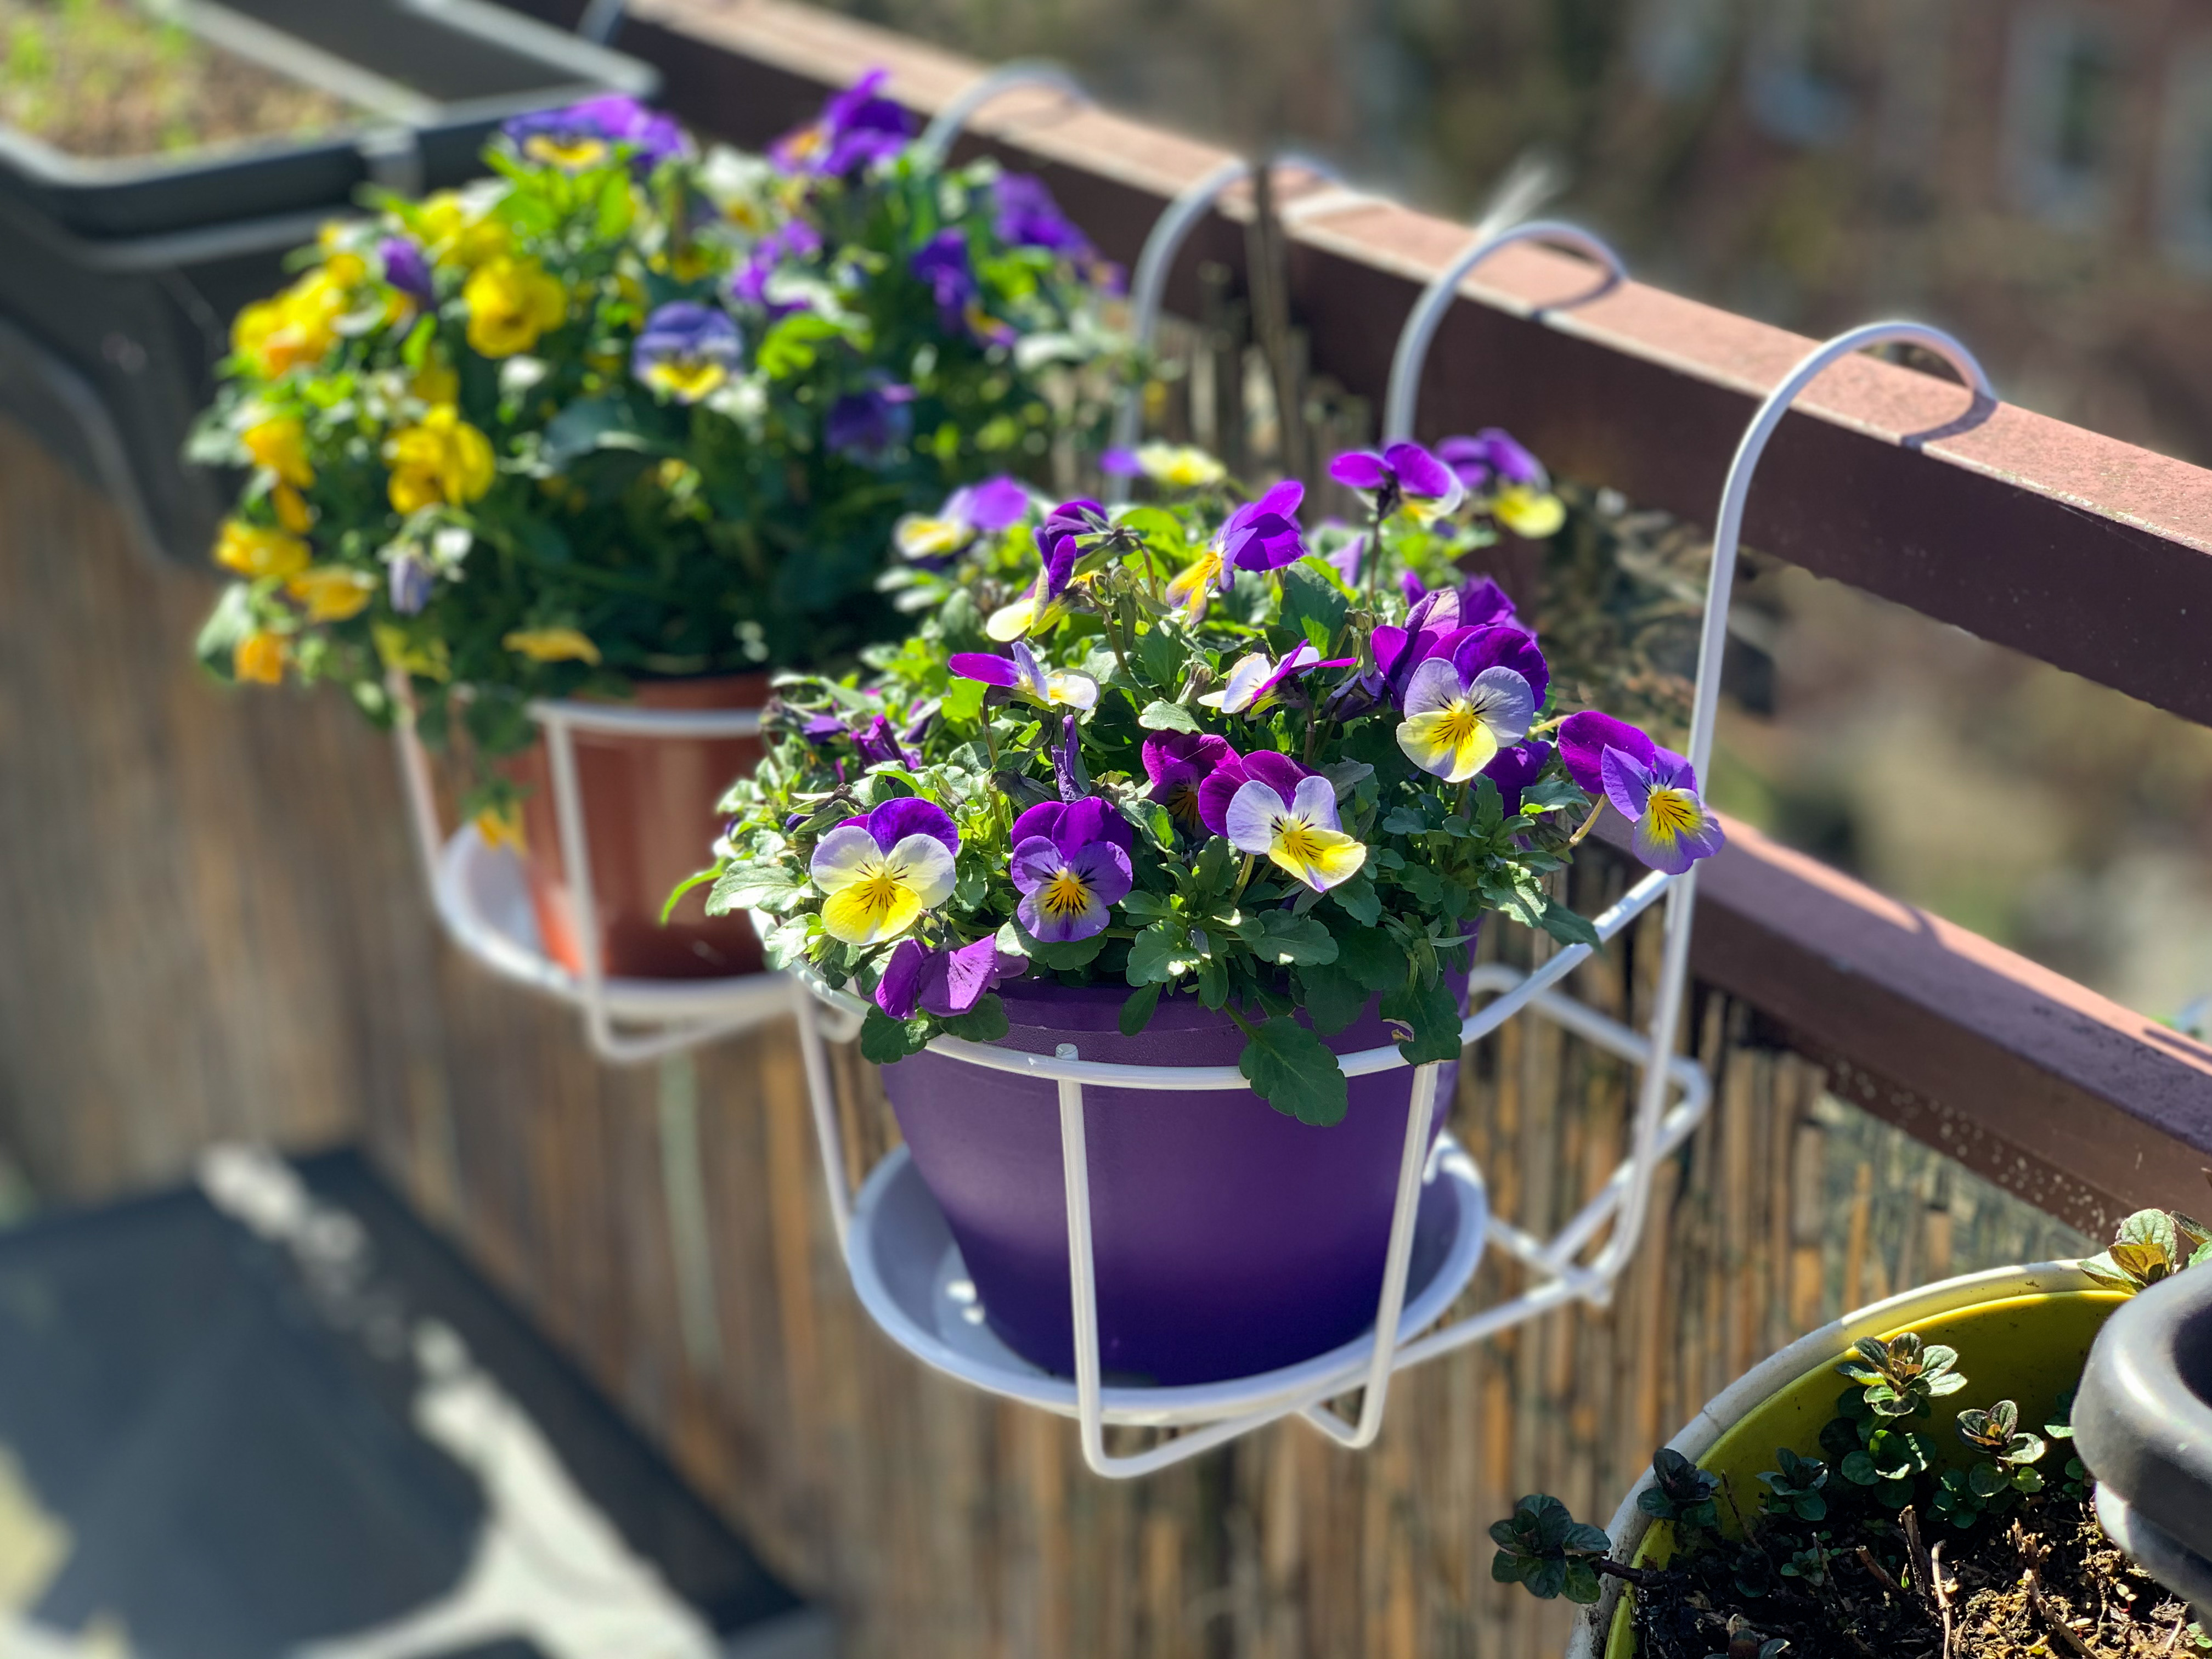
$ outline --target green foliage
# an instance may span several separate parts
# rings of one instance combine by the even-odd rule
[[[2081,1270],[2100,1284],[2132,1293],[2186,1269],[2212,1264],[2212,1231],[2179,1212],[2149,1208],[2130,1214],[2118,1226],[2113,1243],[2107,1250],[2081,1262]]]
[[[2003,1512],[2023,1497],[2041,1492],[2046,1483],[2033,1465],[2045,1455],[2047,1443],[2039,1436],[2019,1430],[2018,1407],[2010,1400],[2001,1400],[1987,1411],[1971,1409],[1959,1413],[1954,1423],[1960,1440],[1983,1455],[1963,1469],[1947,1470],[1940,1477],[1933,1506],[1954,1528],[1970,1528],[1988,1515]]]
[[[1757,1479],[1768,1489],[1762,1500],[1762,1508],[1774,1514],[1792,1515],[1802,1521],[1819,1522],[1828,1513],[1825,1491],[1831,1472],[1820,1460],[1801,1457],[1785,1447],[1778,1450],[1778,1470],[1761,1473]]]
[[[1685,1455],[1671,1448],[1662,1448],[1652,1462],[1654,1482],[1638,1495],[1638,1509],[1648,1516],[1674,1522],[1678,1527],[1711,1529],[1718,1525],[1715,1498],[1720,1487],[1719,1478],[1703,1470]]]
[[[1856,1358],[1838,1365],[1838,1373],[1863,1385],[1863,1401],[1878,1418],[1904,1418],[1926,1409],[1936,1398],[1955,1393],[1965,1385],[1966,1379],[1953,1370],[1958,1358],[1954,1350],[1941,1345],[1924,1345],[1917,1334],[1905,1333],[1888,1343],[1874,1337],[1862,1339],[1853,1347]]]
[[[1600,1593],[1598,1563],[1605,1559],[1611,1544],[1604,1529],[1576,1521],[1565,1505],[1553,1496],[1537,1494],[1520,1498],[1511,1517],[1492,1524],[1489,1534],[1498,1548],[1492,1565],[1492,1579],[1500,1583],[1521,1584],[1539,1599],[1552,1600],[1562,1596],[1583,1605],[1596,1602]]]
[[[2087,1468],[2078,1455],[2069,1455],[2052,1483],[2063,1497],[2077,1501],[2086,1500],[2089,1494],[2090,1479]],[[2070,1418],[2077,1391],[2070,1389],[2061,1395],[2043,1425],[2045,1435],[2053,1441],[2072,1442],[2075,1435]]]

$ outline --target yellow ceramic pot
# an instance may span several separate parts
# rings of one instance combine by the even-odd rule
[[[1923,1286],[1854,1313],[1777,1352],[1723,1392],[1669,1445],[1723,1479],[1747,1510],[1759,1492],[1758,1473],[1773,1468],[1778,1447],[1820,1456],[1819,1435],[1848,1384],[1833,1369],[1863,1336],[1890,1338],[1909,1330],[1958,1349],[1967,1386],[1942,1402],[1944,1420],[1959,1409],[1987,1407],[2002,1396],[2016,1401],[2024,1422],[2040,1422],[2060,1395],[2075,1387],[2095,1335],[2124,1294],[2099,1288],[2070,1261],[1993,1270]],[[1607,1595],[1578,1621],[1568,1659],[1635,1659],[1636,1645],[1618,1580],[1607,1577]],[[1650,1478],[1648,1472],[1623,1501],[1609,1528],[1614,1559],[1638,1565],[1664,1564],[1672,1550],[1672,1526],[1650,1521],[1636,1505]],[[1963,1464],[1967,1454],[1953,1435],[1935,1435],[1939,1449]]]

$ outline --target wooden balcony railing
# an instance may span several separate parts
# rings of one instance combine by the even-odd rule
[[[2146,1202],[2203,1206],[2200,1168],[2212,1162],[2212,1050],[1995,945],[1739,827],[1705,882],[1695,971],[1765,1012],[1856,1102],[2085,1231]],[[2212,724],[2212,473],[2004,404],[1975,407],[1954,383],[1863,357],[1832,369],[1774,440],[1750,504],[1746,539],[1766,551],[2201,723]],[[1523,246],[1478,270],[1437,336],[1420,404],[1425,434],[1501,423],[1528,441],[1561,474],[1618,488],[1636,502],[1702,521],[1755,403],[1810,347],[1802,337],[1632,282],[1607,287],[1573,258]],[[933,112],[975,80],[980,64],[854,21],[775,0],[638,0],[621,43],[660,66],[676,112],[702,130],[757,146],[811,115],[826,93],[880,64],[902,101]],[[1379,404],[1399,325],[1420,287],[1466,243],[1464,228],[1383,201],[1286,217],[1288,306],[1310,341],[1313,368]],[[963,143],[1038,173],[1110,257],[1129,262],[1167,201],[1226,159],[1222,150],[1043,90],[1011,90],[977,115]],[[1168,289],[1169,305],[1195,315],[1202,259],[1243,270],[1249,200],[1232,194],[1196,234]],[[535,7],[567,21],[559,0]]]

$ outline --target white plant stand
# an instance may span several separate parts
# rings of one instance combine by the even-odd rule
[[[472,823],[447,835],[439,818],[429,764],[415,728],[404,682],[394,679],[399,767],[422,872],[442,928],[457,947],[499,976],[578,1008],[592,1052],[611,1063],[631,1064],[659,1059],[751,1028],[793,1010],[795,989],[787,975],[768,973],[686,980],[609,978],[604,971],[591,876],[590,848],[577,773],[575,735],[580,732],[664,740],[750,737],[760,731],[759,710],[659,710],[572,701],[538,701],[528,706],[547,748],[562,862],[574,905],[581,974],[556,961],[544,946],[531,905],[521,862],[512,850],[488,846]]]

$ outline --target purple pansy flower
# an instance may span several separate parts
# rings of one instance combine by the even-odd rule
[[[939,232],[909,258],[909,269],[914,276],[929,288],[939,312],[940,320],[948,330],[958,329],[966,309],[976,296],[976,285],[969,264],[965,231],[955,228]]]
[[[1395,733],[1401,749],[1416,766],[1451,783],[1466,782],[1487,766],[1501,750],[1522,740],[1538,705],[1527,678],[1510,667],[1490,665],[1468,672],[1458,666],[1456,659],[1438,656],[1419,664],[1407,681],[1401,707],[1405,716]]]
[[[1291,757],[1272,750],[1260,750],[1242,757],[1231,751],[1198,785],[1199,818],[1205,828],[1216,834],[1227,834],[1227,813],[1235,796],[1245,784],[1255,780],[1265,783],[1285,800],[1292,799],[1303,781],[1319,775]]]
[[[1648,768],[1656,765],[1660,750],[1652,739],[1638,727],[1593,709],[1572,714],[1561,723],[1558,734],[1561,758],[1571,779],[1585,793],[1595,796],[1604,793],[1602,759],[1607,749],[1620,748]]]
[[[841,179],[879,159],[899,154],[915,131],[914,116],[901,105],[878,94],[889,77],[886,69],[868,70],[852,87],[829,98],[817,120],[793,131],[770,148],[771,161],[784,172]]]
[[[1518,811],[1524,790],[1541,775],[1550,759],[1553,750],[1550,743],[1529,738],[1503,750],[1482,769],[1481,775],[1490,778],[1498,791],[1505,816],[1510,817]]]
[[[921,756],[902,745],[900,735],[885,716],[878,714],[849,732],[863,765],[893,764],[912,769],[921,765]]]
[[[1047,669],[1027,644],[1018,639],[1011,643],[1011,656],[1004,658],[989,653],[953,653],[947,665],[955,676],[1012,692],[1042,707],[1088,710],[1097,704],[1098,684],[1088,676],[1072,672]]]
[[[1329,464],[1329,477],[1343,485],[1373,495],[1384,515],[1403,509],[1425,522],[1454,510],[1464,498],[1465,489],[1455,472],[1420,445],[1399,441],[1379,452],[1362,451],[1343,453]]]
[[[1224,765],[1239,762],[1228,740],[1215,734],[1187,732],[1156,732],[1146,736],[1142,745],[1143,765],[1152,787],[1148,798],[1165,807],[1178,827],[1194,836],[1207,828],[1199,804],[1203,784]]]
[[[420,247],[415,242],[402,237],[387,237],[379,243],[378,254],[386,283],[421,305],[428,306],[435,302],[435,290],[428,264]]]
[[[882,802],[868,814],[848,819],[817,841],[810,862],[810,877],[825,897],[821,914],[825,932],[842,943],[867,945],[900,938],[953,893],[959,837],[950,817],[935,804],[913,796]]]
[[[388,591],[390,605],[395,613],[404,616],[418,615],[428,605],[434,586],[435,574],[429,563],[411,550],[403,550],[390,557],[388,567]]]
[[[1534,455],[1501,428],[1485,428],[1474,436],[1454,436],[1440,441],[1436,451],[1438,457],[1453,468],[1470,493],[1481,493],[1495,482],[1548,489],[1548,474]]]
[[[1327,891],[1359,873],[1369,849],[1341,830],[1333,783],[1324,776],[1310,776],[1299,781],[1287,795],[1273,783],[1256,776],[1241,786],[1227,806],[1224,833],[1232,845],[1249,855],[1262,855],[1316,891]]]
[[[1011,477],[1000,476],[953,490],[934,514],[910,514],[901,518],[893,528],[893,544],[901,556],[927,565],[939,565],[967,549],[982,534],[1000,532],[1019,522],[1030,508],[1028,490]]]
[[[1034,540],[1042,558],[1039,573],[1022,595],[993,612],[984,623],[988,636],[1002,642],[1015,641],[1057,623],[1062,611],[1058,602],[1068,586],[1080,550],[1076,534],[1054,527],[1060,515],[1057,512],[1034,532]]]
[[[1013,823],[1011,874],[1023,896],[1016,915],[1032,938],[1050,944],[1090,938],[1107,927],[1111,906],[1127,896],[1133,881],[1129,854],[1134,844],[1133,828],[1110,805],[1094,796],[1071,803],[1047,803],[1030,809]]]
[[[1726,839],[1717,819],[1699,796],[1694,770],[1684,757],[1658,745],[1639,728],[1596,711],[1584,711],[1563,721],[1559,732],[1560,754],[1571,776],[1585,792],[1608,799],[1634,825],[1632,844],[1638,857],[1652,868],[1678,875],[1698,860],[1719,851]]]
[[[570,169],[599,165],[611,147],[620,145],[630,149],[632,171],[642,178],[663,161],[686,155],[690,146],[679,125],[671,118],[648,109],[635,100],[621,94],[606,94],[552,111],[532,112],[508,120],[501,132],[528,158]]]
[[[1219,690],[1202,695],[1197,701],[1224,713],[1256,715],[1264,712],[1285,694],[1290,681],[1318,669],[1349,666],[1355,659],[1321,659],[1317,648],[1308,641],[1301,644],[1278,662],[1261,653],[1247,653],[1232,665],[1228,678]]]
[[[776,280],[787,264],[813,258],[823,246],[819,232],[805,220],[794,220],[755,241],[744,264],[733,274],[728,287],[732,301],[763,310],[772,319],[811,308],[811,301],[805,295],[787,295]]]
[[[1046,184],[1033,175],[1007,173],[1000,174],[994,183],[995,230],[1000,240],[1012,246],[1041,247],[1065,256],[1080,264],[1095,258],[1091,241],[1061,212]]]
[[[874,998],[878,1005],[890,1018],[904,1022],[921,1011],[945,1019],[970,1012],[983,996],[1006,980],[1024,973],[1029,960],[1024,956],[1000,951],[988,937],[969,945],[932,951],[913,939],[900,941],[884,966]]]
[[[1364,532],[1348,538],[1335,551],[1328,555],[1326,561],[1346,586],[1356,586],[1359,581],[1368,542]]]
[[[913,412],[909,406],[916,395],[911,386],[882,382],[841,396],[833,402],[824,422],[824,441],[832,451],[866,462],[877,462],[908,439],[913,428]]]
[[[1295,515],[1303,500],[1304,486],[1293,479],[1273,485],[1261,498],[1236,508],[1203,550],[1169,584],[1165,595],[1168,605],[1182,607],[1186,621],[1194,624],[1203,619],[1213,597],[1231,586],[1235,568],[1261,571],[1279,568],[1304,556],[1306,550]]]
[[[720,309],[690,301],[676,301],[659,307],[648,316],[632,349],[632,374],[642,383],[684,404],[697,403],[724,384],[740,357],[742,343],[736,324]]]
[[[1454,663],[1463,681],[1492,666],[1509,667],[1526,679],[1540,708],[1549,687],[1548,666],[1532,635],[1516,623],[1495,623],[1474,627],[1428,625],[1420,606],[1416,606],[1407,628],[1376,627],[1371,637],[1375,662],[1401,706],[1412,677],[1425,662],[1440,658]]]

